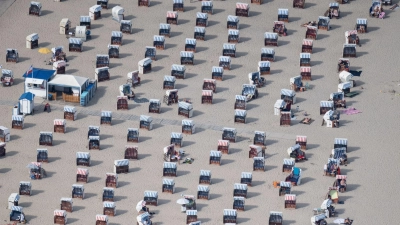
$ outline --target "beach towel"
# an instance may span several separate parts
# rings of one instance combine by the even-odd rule
[[[385,15],[385,12],[381,12],[379,15],[379,19],[383,19]]]
[[[354,108],[349,108],[345,110],[343,110],[343,113],[347,115],[351,115],[361,113],[361,111],[357,110]]]

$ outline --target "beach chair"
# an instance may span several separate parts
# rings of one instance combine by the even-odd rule
[[[109,202],[114,202],[114,190],[113,188],[105,187],[103,188],[102,201],[104,202],[108,201]]]
[[[162,192],[165,192],[173,194],[175,191],[175,183],[173,179],[166,179],[164,178],[162,182]]]
[[[177,175],[177,164],[174,162],[164,162],[163,165],[163,176],[176,177]]]
[[[317,39],[318,27],[317,28],[318,24],[317,26],[307,26],[305,38],[308,39],[315,40]]]
[[[300,8],[304,9],[305,5],[305,0],[293,0],[293,8]]]
[[[296,195],[294,194],[285,194],[284,207],[286,209],[296,209]]]
[[[84,187],[83,185],[73,184],[72,187],[72,198],[81,198],[83,201],[84,197]]]
[[[197,12],[196,17],[196,24],[194,24],[198,27],[207,27],[208,25],[208,14],[206,13]]]
[[[116,216],[117,212],[116,211],[116,206],[115,202],[103,202],[103,214],[109,216],[113,217]]]
[[[255,131],[254,134],[253,144],[256,145],[260,146],[265,147],[266,143],[266,133],[262,131]]]
[[[90,31],[91,27],[91,20],[90,16],[80,16],[80,21],[79,26],[86,26],[86,29],[89,29]]]
[[[196,51],[196,39],[188,38],[186,38],[185,41],[185,51],[190,51],[195,53]]]
[[[239,211],[245,211],[245,198],[243,197],[233,197],[233,209]]]
[[[132,32],[132,24],[130,20],[121,20],[120,23],[120,31],[123,33],[127,34],[131,34]]]
[[[190,135],[195,133],[195,125],[192,120],[182,120],[182,133],[185,134],[190,134]]]
[[[112,117],[112,112],[110,111],[101,111],[100,124],[110,125],[111,127]],[[126,101],[126,107],[127,105],[127,99]]]
[[[239,43],[240,39],[239,32],[239,30],[233,29],[229,29],[228,32],[228,43]]]
[[[367,27],[367,19],[365,18],[357,18],[355,27],[355,31],[356,29],[358,33],[366,33],[368,32]]]
[[[168,11],[167,14],[166,18],[166,22],[167,24],[171,24],[178,25],[178,12],[174,11]]]
[[[229,224],[236,224],[237,222],[237,211],[233,209],[224,209],[223,212],[223,223],[228,225]]]
[[[265,32],[264,35],[264,46],[278,46],[278,34],[276,33],[269,32]]]
[[[233,196],[236,197],[242,197],[247,198],[247,184],[235,183],[234,185]]]
[[[76,155],[76,165],[79,166],[83,166],[90,167],[91,160],[90,153],[88,152],[77,152]]]
[[[260,75],[269,75],[271,71],[270,66],[270,62],[268,61],[259,61],[258,64],[258,71]]]
[[[124,159],[134,159],[138,160],[138,146],[128,145],[125,146]]]
[[[39,42],[38,44],[39,36],[37,33],[35,33],[28,35],[26,38],[26,48],[31,49],[33,49],[39,47]]]
[[[164,50],[165,48],[165,36],[155,35],[153,37],[153,47],[155,47],[157,49]]]
[[[19,184],[19,195],[26,195],[31,196],[32,188],[31,182],[24,181],[20,181]]]
[[[202,13],[206,13],[212,15],[213,13],[213,2],[211,1],[202,1],[201,7],[201,11]]]
[[[274,21],[274,23],[273,32],[278,34],[280,36],[287,36],[287,30],[285,26],[285,22],[283,21]]]
[[[237,16],[228,15],[227,20],[227,29],[234,29],[239,30],[239,17]]]
[[[300,53],[300,66],[303,67],[301,66],[306,67],[310,67],[311,65],[311,54],[309,53]]]
[[[236,143],[237,137],[237,132],[235,128],[230,128],[224,127],[223,130],[222,136],[222,140],[228,140],[230,142]]]
[[[332,149],[332,154],[331,152],[330,158],[332,158],[338,160],[339,160],[340,165],[344,165],[347,166],[348,161],[346,152],[346,148],[342,147],[338,148],[336,148]]]
[[[107,80],[111,80],[110,79],[109,67],[100,67],[95,69],[95,79],[99,82]]]
[[[262,48],[261,51],[261,61],[267,61],[274,62],[275,58],[275,53],[274,49],[270,48]]]
[[[307,160],[307,158],[305,152],[301,150],[301,146],[299,144],[295,144],[294,146],[288,148],[287,151],[287,152],[290,157],[291,158],[295,160],[295,162],[303,161]]]
[[[138,4],[139,8],[141,6],[149,7],[150,5],[150,0],[138,0]]]
[[[206,184],[210,185],[211,183],[211,171],[209,170],[200,170],[199,183],[200,184]]]
[[[194,65],[194,53],[190,51],[181,51],[180,54],[180,59],[181,65]]]
[[[249,158],[260,157],[264,157],[265,155],[265,153],[263,153],[262,148],[260,146],[254,145],[249,145],[250,150],[249,151]]]
[[[304,53],[312,53],[313,44],[313,40],[309,39],[303,39],[302,45],[302,49],[301,52]]]
[[[144,115],[140,115],[140,124],[139,128],[142,129],[147,129],[148,131],[152,130],[153,125],[152,122],[153,121],[152,117]]]
[[[193,116],[193,107],[191,103],[187,103],[187,102],[180,101],[179,103],[178,101],[178,115],[181,115],[185,117],[190,118]]]
[[[282,212],[270,211],[269,221],[269,225],[282,225],[283,223],[283,214]]]
[[[144,198],[142,199],[146,202],[146,206],[148,205],[157,206],[158,204],[158,192],[156,191],[145,191],[144,194]]]
[[[218,140],[218,146],[217,150],[221,152],[223,154],[229,154],[229,140]]]
[[[106,177],[105,184],[106,187],[110,187],[117,188],[118,186],[118,174],[114,173],[106,173]]]
[[[223,73],[225,68],[220,66],[216,67],[218,66],[213,66],[212,69],[212,74],[211,78],[213,79],[222,81],[223,79]],[[220,65],[222,65],[225,63],[221,63],[220,61]]]
[[[183,147],[183,137],[182,133],[180,133],[172,132],[171,135],[170,144],[174,144],[177,147]]]
[[[252,185],[252,173],[250,172],[242,172],[241,175],[241,179],[240,183],[242,184],[246,184],[246,185],[251,187]]]
[[[13,72],[12,70],[2,69],[1,70],[1,82],[3,85],[4,86],[12,86],[14,83],[14,79]]]
[[[296,167],[292,167],[292,170],[289,176],[286,177],[285,182],[291,182],[292,186],[296,186],[301,184],[301,182],[302,174],[301,176],[302,170],[300,168]]]
[[[214,79],[204,79],[203,82],[203,88],[201,89],[206,90],[210,90],[214,93],[216,93],[216,80]]]
[[[117,96],[117,110],[128,110],[128,97],[126,96]]]
[[[291,158],[289,159],[285,158],[283,161],[282,172],[287,172],[291,173],[292,171],[292,169],[295,165],[295,160]]]
[[[170,31],[171,29],[170,24],[168,24],[160,23],[159,28],[159,36],[170,37]]]
[[[263,157],[254,157],[253,160],[253,171],[260,171],[264,172],[265,170],[265,158]]]
[[[19,59],[19,57],[18,50],[16,49],[7,49],[6,52],[6,62],[10,62],[17,63]]]
[[[29,11],[29,15],[39,16],[38,17],[41,15],[42,4],[39,2],[31,1],[30,4]]]
[[[95,218],[96,218],[96,225],[108,225],[108,216],[106,215],[97,214]]]
[[[81,182],[88,183],[89,179],[89,171],[88,169],[78,168],[77,169],[76,178],[76,182]]]
[[[166,75],[164,77],[163,87],[164,91],[166,89],[175,89],[175,84],[176,78],[174,76],[170,76]]]
[[[129,172],[129,160],[127,159],[122,159],[120,160],[115,160],[114,163],[114,173],[118,174],[122,173],[126,173],[125,174]]]
[[[345,138],[335,138],[334,141],[334,148],[344,148],[346,149],[346,153],[347,151],[348,140]]]
[[[342,57],[351,57],[355,58],[356,56],[356,44],[343,44],[343,52]]]
[[[54,224],[60,224],[65,225],[67,222],[67,215],[65,210],[54,210],[53,214],[54,216]]]
[[[209,200],[210,196],[210,190],[209,186],[202,185],[198,185],[197,190],[197,199]]]
[[[184,12],[184,1],[182,0],[173,0],[173,11],[179,11]]]
[[[324,176],[331,176],[336,177],[336,175],[341,175],[340,165],[340,161],[337,159],[329,158],[328,161],[328,163],[324,165]]]
[[[138,63],[139,73],[142,74],[146,74],[151,72],[152,68],[152,60],[149,58],[145,58],[141,60]]]
[[[53,145],[53,132],[47,132],[41,131],[39,137],[39,145],[53,146],[51,145]]]
[[[249,4],[245,3],[238,3],[240,2],[236,3],[236,7],[235,16],[249,17],[249,8],[250,8]]]
[[[296,138],[295,144],[299,144],[300,145],[300,149],[302,150],[306,150],[307,148],[307,136],[303,136],[297,135]]]
[[[223,48],[222,55],[225,56],[231,57],[235,58],[236,56],[236,45],[234,44],[225,43],[223,44]]]
[[[336,175],[336,179],[333,184],[333,187],[335,187],[340,191],[338,192],[344,193],[347,189],[347,176],[345,175]]]
[[[82,52],[83,50],[83,42],[81,38],[70,38],[68,39],[69,41],[69,52]]]
[[[213,98],[213,91],[211,90],[202,90],[202,94],[201,101],[202,104],[212,104]]]
[[[73,202],[72,198],[61,198],[60,201],[60,210],[66,210],[64,211],[72,213],[73,211]]]
[[[183,65],[173,64],[171,67],[171,76],[173,76],[177,79],[185,79],[185,75],[186,67]]]
[[[123,33],[120,31],[112,31],[111,34],[111,45],[117,45],[121,46],[122,44]]]
[[[139,130],[136,128],[128,128],[127,137],[127,142],[131,142],[138,143],[139,141]]]
[[[215,164],[220,166],[221,165],[221,161],[222,153],[219,151],[212,150],[210,151],[209,162],[210,166],[211,164]]]
[[[48,150],[46,149],[37,149],[37,159],[36,161],[41,163],[46,162],[44,163],[48,163]],[[2,147],[0,142],[0,148]],[[5,148],[5,143],[4,146]]]
[[[193,38],[197,40],[200,40],[205,41],[205,33],[206,35],[205,27],[199,27],[197,25],[194,29],[194,36]]]
[[[197,217],[197,210],[186,210],[186,224],[191,224],[197,222],[198,218]]]
[[[278,21],[289,22],[289,16],[288,9],[279,8],[278,11]]]

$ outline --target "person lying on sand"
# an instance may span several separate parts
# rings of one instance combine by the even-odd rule
[[[317,25],[317,21],[310,21],[307,23],[305,23],[300,26],[304,27],[311,26],[316,26]]]

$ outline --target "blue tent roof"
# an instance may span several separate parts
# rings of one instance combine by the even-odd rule
[[[48,80],[53,76],[56,71],[54,70],[50,70],[38,68],[33,68],[33,72],[26,75],[26,71],[23,75],[24,78],[33,78],[37,79]]]
[[[30,101],[34,101],[33,100],[35,96],[34,94],[30,92],[25,92],[27,93],[23,93],[20,97],[19,100],[26,99]]]

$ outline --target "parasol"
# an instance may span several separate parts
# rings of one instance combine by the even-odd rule
[[[345,219],[341,218],[337,218],[339,219],[335,219],[333,222],[337,224],[344,224],[345,223]]]
[[[184,204],[188,204],[189,202],[190,201],[184,198],[180,198],[182,199],[178,199],[176,203],[183,205]]]
[[[47,54],[51,53],[51,50],[47,48],[41,48],[37,51],[42,54]]]
[[[142,209],[142,207],[146,206],[146,201],[142,200],[138,202],[136,206],[136,209],[139,213]]]
[[[40,168],[36,165],[32,163],[31,163],[26,166],[26,167],[30,169],[36,169]]]
[[[45,55],[51,53],[53,52],[49,49],[47,48],[39,48],[38,52]]]

